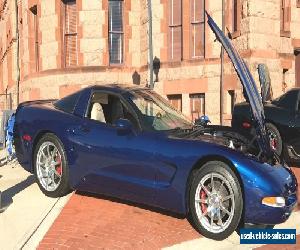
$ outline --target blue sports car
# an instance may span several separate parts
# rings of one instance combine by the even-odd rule
[[[111,85],[88,87],[59,100],[33,101],[20,104],[16,112],[16,119],[14,131],[14,140],[18,161],[28,171],[35,174],[40,189],[48,196],[55,197],[64,195],[72,189],[103,194],[149,205],[189,216],[196,229],[204,236],[218,240],[224,239],[244,224],[253,224],[261,226],[272,226],[287,220],[297,202],[297,182],[291,170],[271,150],[268,137],[265,130],[263,105],[254,81],[247,66],[231,44],[208,14],[208,22],[218,41],[222,44],[233,64],[249,99],[257,136],[254,141],[250,141],[232,130],[224,127],[194,125],[179,112],[170,106],[168,102],[153,91],[145,88]]]

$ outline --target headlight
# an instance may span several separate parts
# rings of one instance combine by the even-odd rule
[[[285,205],[285,199],[282,197],[264,197],[262,200],[262,204],[273,207],[284,207]]]

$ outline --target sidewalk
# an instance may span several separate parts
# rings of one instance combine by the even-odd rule
[[[34,249],[43,236],[42,234],[36,243],[30,241],[32,234],[35,233],[41,223],[51,210],[59,204],[66,202],[68,196],[61,199],[55,199],[47,197],[41,192],[38,186],[35,182],[34,176],[27,172],[16,162],[0,165],[0,189],[2,192],[2,206],[6,206],[6,210],[2,213],[0,213],[0,249],[20,249],[26,243],[31,242],[31,249]],[[50,226],[56,217],[55,215],[51,221]],[[3,157],[3,152],[0,153]],[[47,228],[44,233],[47,231]]]

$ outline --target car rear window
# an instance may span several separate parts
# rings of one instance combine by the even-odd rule
[[[278,106],[288,109],[293,110],[297,109],[296,108],[296,107],[298,96],[298,91],[294,90],[291,90],[280,97],[277,103]]]
[[[55,102],[54,105],[57,109],[61,110],[68,113],[73,113],[76,105],[80,96],[80,93],[82,92],[77,92],[73,94],[72,94],[61,99]]]

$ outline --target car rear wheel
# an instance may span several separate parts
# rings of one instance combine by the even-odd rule
[[[34,167],[36,179],[39,186],[43,193],[51,197],[58,197],[62,196],[66,194],[70,191],[68,179],[69,179],[69,174],[67,165],[66,156],[61,142],[55,135],[48,133],[43,136],[36,145],[34,153]]]
[[[195,227],[203,236],[217,240],[222,240],[226,238],[234,232],[238,226],[241,218],[243,206],[243,200],[242,193],[238,178],[228,165],[222,162],[216,161],[211,161],[202,166],[199,170],[196,170],[193,175],[191,185],[189,197],[189,208],[190,216]]]
[[[266,127],[270,141],[271,149],[273,150],[280,156],[282,152],[282,140],[280,134],[278,130],[274,125],[270,123],[266,123]]]

